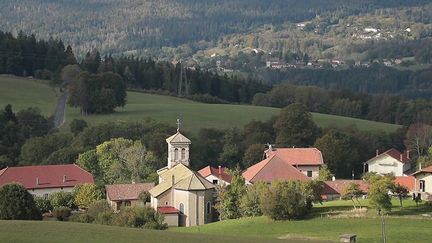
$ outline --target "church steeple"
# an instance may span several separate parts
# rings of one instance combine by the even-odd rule
[[[192,142],[182,134],[180,132],[180,128],[181,124],[180,119],[177,119],[177,133],[166,139],[166,141],[168,145],[168,165],[167,163],[168,168],[171,168],[177,164],[181,163],[187,166],[189,166],[189,146]]]

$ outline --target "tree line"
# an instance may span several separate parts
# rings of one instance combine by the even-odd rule
[[[293,103],[301,103],[306,106],[309,111],[372,120],[396,124],[408,125],[419,122],[428,123],[432,123],[432,101],[429,99],[407,99],[402,96],[387,94],[376,95],[371,94],[357,93],[346,90],[329,90],[313,86],[298,86],[290,84],[283,84],[274,86],[272,90],[266,93],[259,93],[255,95],[252,104],[261,106],[284,107]]]

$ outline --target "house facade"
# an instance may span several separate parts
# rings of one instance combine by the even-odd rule
[[[33,195],[46,198],[51,194],[60,191],[71,192],[76,185],[87,183],[94,183],[92,174],[74,164],[69,164],[65,165],[54,165],[34,166],[12,167],[7,167],[1,170],[0,171],[0,186],[11,183],[21,184]]]
[[[380,175],[391,174],[395,176],[403,176],[407,175],[407,173],[411,168],[411,160],[408,152],[402,153],[395,149],[390,149],[380,154],[378,150],[376,156],[367,161],[368,169],[369,172],[374,172]]]
[[[432,166],[430,166],[415,172],[411,175],[415,177],[416,183],[416,187],[415,192],[420,194],[422,199],[429,200],[427,201],[432,201]]]
[[[144,202],[139,199],[139,195],[143,192],[147,192],[154,187],[154,183],[135,183],[131,184],[121,184],[107,185],[105,186],[106,190],[106,194],[107,200],[110,205],[114,211],[118,211],[121,207],[126,206],[144,206]]]
[[[214,185],[223,186],[229,185],[231,182],[232,176],[227,173],[228,168],[219,166],[216,168],[209,166],[207,166],[198,171],[198,173]]]
[[[192,226],[205,224],[213,221],[214,217],[215,190],[215,186],[198,173],[189,168],[189,146],[192,142],[178,131],[166,140],[168,147],[168,159],[167,166],[157,171],[159,178],[159,184],[149,190],[151,197],[151,206],[159,212],[165,215],[166,223],[170,226]]]

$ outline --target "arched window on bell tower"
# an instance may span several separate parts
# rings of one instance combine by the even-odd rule
[[[186,150],[187,149],[183,148],[181,150],[181,160],[184,160],[186,156]]]
[[[178,161],[179,157],[178,159],[178,152],[179,152],[177,148],[175,148],[174,151],[174,161]]]

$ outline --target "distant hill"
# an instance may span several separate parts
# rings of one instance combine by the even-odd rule
[[[1,0],[0,5],[0,20],[5,31],[18,31],[22,30],[28,33],[32,32],[41,38],[60,38],[72,45],[79,54],[85,53],[93,48],[97,48],[104,53],[115,53],[153,48],[179,46],[183,44],[194,43],[191,49],[196,49],[229,34],[247,32],[258,26],[269,25],[279,26],[285,22],[300,22],[312,19],[318,15],[333,14],[336,21],[340,18],[349,15],[373,11],[377,9],[419,5],[431,2],[426,0],[309,0],[305,1],[293,0],[217,0],[91,0],[37,0]]]
[[[267,120],[279,113],[279,109],[275,108],[244,105],[216,104],[207,104],[174,97],[148,94],[136,92],[128,92],[127,101],[127,105],[123,108],[118,108],[114,114],[101,115],[81,116],[78,108],[66,107],[66,122],[62,129],[68,129],[69,122],[75,118],[79,119],[83,119],[92,124],[111,121],[140,121],[148,118],[152,118],[158,121],[169,124],[174,125],[176,118],[182,117],[184,121],[184,129],[191,131],[195,131],[201,128],[218,128],[222,129],[237,126],[241,126],[253,120]],[[15,111],[30,106],[36,106],[40,108],[45,115],[51,115],[54,111],[56,105],[57,93],[46,84],[40,81],[11,77],[2,76],[0,79],[0,106],[2,107],[9,103],[11,103]],[[394,131],[401,126],[396,125],[339,116],[313,113],[313,118],[320,127],[356,125],[360,130],[383,130],[389,132]]]

